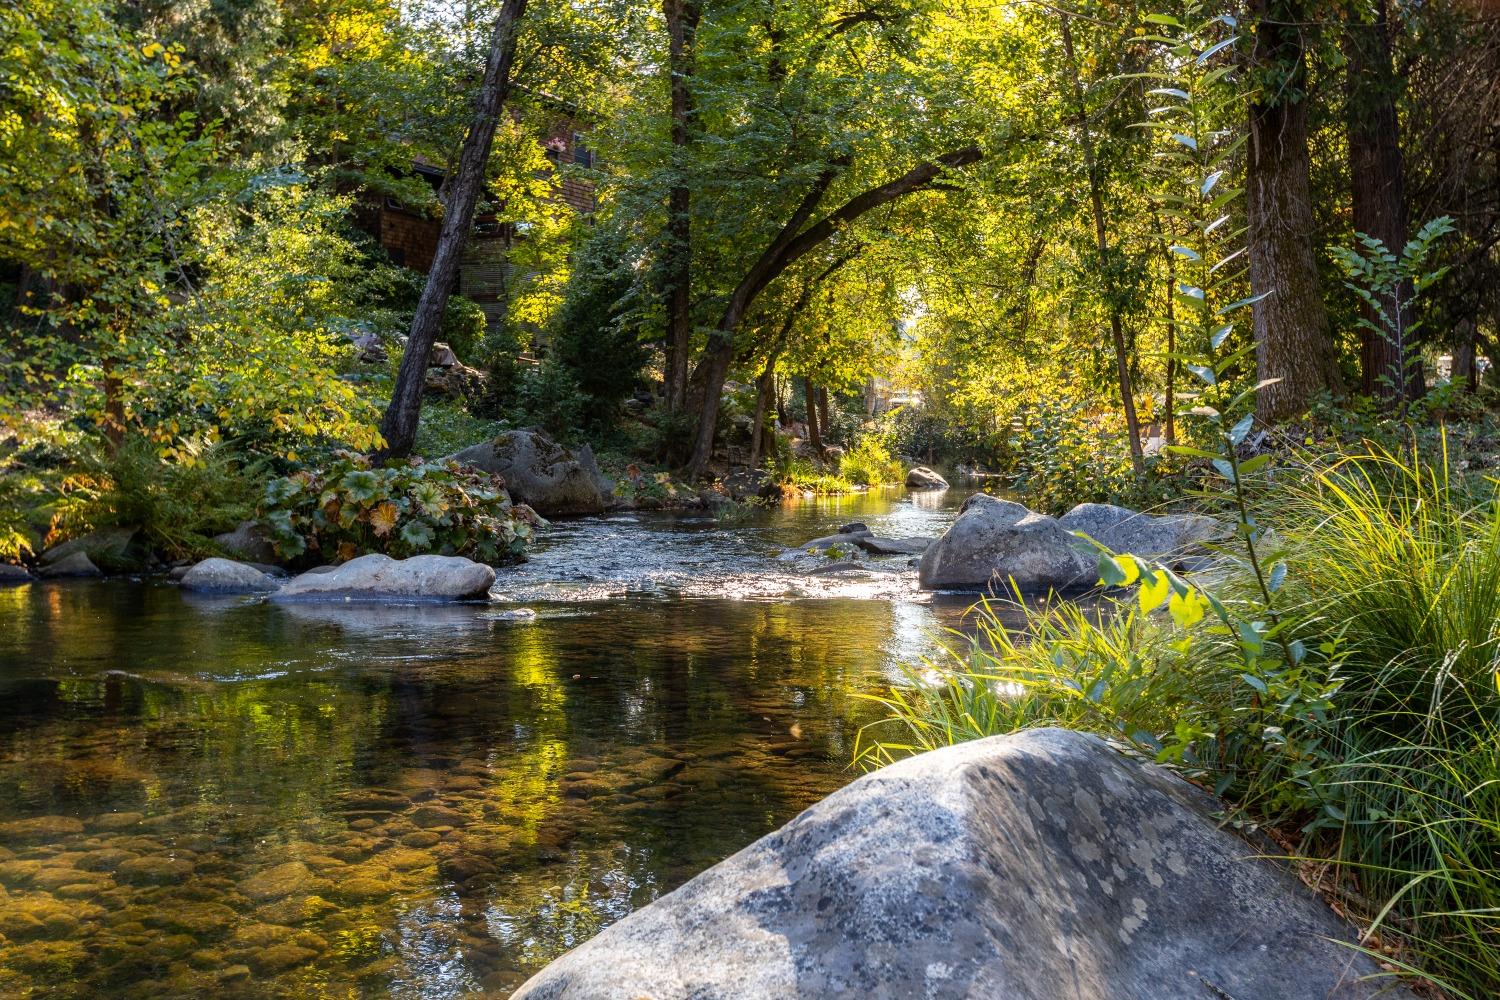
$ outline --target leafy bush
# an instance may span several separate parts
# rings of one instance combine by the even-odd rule
[[[472,445],[495,437],[507,427],[504,421],[488,420],[470,413],[463,403],[444,399],[434,399],[425,402],[422,408],[414,448],[415,454],[426,457],[435,458],[450,454]]]
[[[114,454],[86,451],[60,480],[48,506],[53,524],[47,540],[49,544],[108,527],[138,527],[153,548],[173,557],[213,554],[212,536],[231,529],[253,514],[256,483],[262,466],[248,465],[227,445],[202,441],[179,441],[172,459],[164,458],[155,444],[135,435],[125,440]]]
[[[1164,499],[1168,491],[1154,472],[1155,463],[1147,463],[1152,473],[1143,483],[1135,477],[1121,416],[1092,410],[1077,400],[1058,398],[1021,407],[1014,424],[1010,447],[1013,458],[1011,485],[1032,507],[1057,515],[1082,502],[1108,502],[1142,506]]]
[[[509,413],[511,423],[517,426],[538,426],[558,440],[571,441],[576,438],[590,407],[590,397],[580,389],[572,373],[568,368],[549,359],[538,365],[521,370],[516,383],[514,404]]]
[[[905,472],[900,462],[895,459],[880,436],[868,433],[840,458],[840,476],[852,483],[863,485],[877,485],[903,482]]]
[[[581,249],[563,300],[551,326],[551,357],[571,375],[579,390],[590,399],[583,417],[594,431],[609,429],[622,401],[636,388],[650,353],[628,308],[636,280],[625,259],[617,237],[609,230],[601,230]]]
[[[521,558],[539,522],[527,509],[513,507],[499,477],[467,470],[454,463],[442,465],[417,461],[374,469],[363,457],[343,453],[327,466],[272,481],[266,488],[261,514],[271,531],[278,554],[287,560],[341,562],[373,551],[401,558],[426,553],[464,556],[493,564]]]

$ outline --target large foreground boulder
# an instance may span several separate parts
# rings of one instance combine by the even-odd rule
[[[925,551],[919,567],[920,585],[925,589],[992,589],[1002,592],[1008,589],[1012,579],[1024,590],[1068,589],[1088,586],[1096,580],[1097,557],[1085,551],[1086,544],[1062,527],[1056,518],[1030,511],[1024,505],[983,494],[975,494],[964,503],[960,515],[941,538]]]
[[[1379,979],[1373,961],[1352,949],[1353,931],[1284,869],[1214,822],[1208,796],[1156,766],[1126,759],[1097,738],[1061,730],[1041,730],[934,751],[865,776],[762,839],[554,962],[520,988],[513,1000],[810,1000],[835,997],[943,1000],[1320,1000],[1411,999],[1411,994]]]
[[[1114,551],[1154,557],[1190,554],[1205,543],[1226,538],[1231,530],[1215,518],[1197,514],[1149,515],[1116,505],[1086,503],[1078,505],[1058,519],[1059,525],[1067,531],[1085,534]]]
[[[947,489],[950,484],[936,471],[924,466],[919,466],[909,470],[905,482],[907,489],[926,490]]]
[[[451,600],[485,597],[496,578],[492,567],[462,557],[435,555],[421,555],[399,560],[380,554],[371,554],[356,558],[334,568],[321,568],[301,574],[283,585],[273,596],[274,600]]]
[[[464,449],[445,458],[502,476],[513,501],[526,504],[544,517],[603,513],[611,489],[598,468],[590,449],[586,446],[576,454],[556,442],[544,433],[535,429],[507,431],[490,440]]]
[[[280,586],[280,582],[256,567],[232,560],[212,556],[195,564],[179,579],[180,586],[186,590],[205,593],[228,594],[264,593],[275,590]]]

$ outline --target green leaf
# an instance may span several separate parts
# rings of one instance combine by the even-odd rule
[[[1167,600],[1170,592],[1170,581],[1165,573],[1158,570],[1143,579],[1138,590],[1138,600],[1143,613],[1150,613]]]
[[[1229,432],[1229,438],[1232,445],[1237,446],[1243,442],[1254,424],[1254,413],[1245,416],[1235,423]]]
[[[1286,577],[1288,568],[1286,562],[1282,561],[1278,561],[1271,568],[1268,581],[1268,588],[1271,593],[1276,593],[1281,589]]]
[[[1253,474],[1258,471],[1269,463],[1272,457],[1270,453],[1263,453],[1255,456],[1240,463],[1240,473],[1242,477]]]

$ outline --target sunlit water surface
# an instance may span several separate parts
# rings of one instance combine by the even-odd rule
[[[905,558],[867,574],[811,576],[783,550],[857,518],[884,535],[937,535],[953,520],[962,492],[909,496],[897,491],[800,503],[725,523],[701,513],[639,513],[556,524],[528,565],[501,571],[494,603],[451,606],[277,605],[250,598],[201,599],[158,582],[58,583],[0,590],[0,997],[503,997],[545,962],[784,822],[855,776],[849,766],[858,728],[879,714],[860,694],[880,690],[960,623],[969,599],[922,596]]]

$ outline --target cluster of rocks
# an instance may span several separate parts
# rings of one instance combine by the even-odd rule
[[[1190,569],[1203,557],[1204,545],[1227,537],[1229,528],[1213,518],[1191,514],[1154,516],[1107,504],[1081,504],[1059,518],[1031,511],[1020,503],[977,493],[968,499],[948,531],[925,551],[918,570],[923,589],[948,590],[1009,589],[1012,582],[1024,591],[1083,589],[1096,583],[1098,549],[1079,535],[1084,535],[1114,551],[1177,562]]]
[[[605,512],[613,493],[613,485],[601,472],[590,447],[585,444],[576,454],[536,428],[509,431],[445,457],[442,461],[453,461],[502,477],[514,502],[527,505],[544,517],[596,514]]]
[[[532,978],[514,996],[515,1000],[687,1000],[696,996],[730,1000],[839,996],[923,997],[944,1000],[979,997],[1187,1000],[1324,1000],[1328,998],[1413,1000],[1353,946],[1356,934],[1282,867],[1216,823],[1211,798],[1160,768],[1124,758],[1096,737],[1060,730],[1040,730],[932,751],[863,777],[685,885],[606,929]]]

